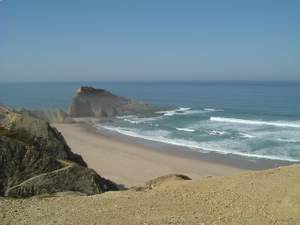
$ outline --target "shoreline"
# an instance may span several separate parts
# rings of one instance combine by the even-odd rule
[[[197,152],[190,149],[179,146],[141,139],[106,130],[100,130],[85,122],[79,122],[71,124],[51,124],[61,132],[68,144],[74,152],[80,154],[88,164],[88,166],[101,175],[127,188],[133,186],[142,185],[146,182],[157,177],[173,173],[185,174],[195,180],[210,176],[225,176],[238,173],[247,170],[260,170],[294,164],[290,162],[265,159],[257,159],[249,158],[233,155],[224,155],[212,152],[206,153]]]
[[[275,168],[282,166],[286,166],[290,165],[299,164],[300,162],[296,161],[281,160],[268,158],[262,158],[251,156],[242,155],[230,153],[223,153],[216,151],[209,151],[200,149],[196,150],[192,148],[174,144],[162,142],[136,137],[105,129],[106,128],[96,129],[93,125],[82,123],[82,126],[86,128],[88,131],[97,133],[108,138],[116,139],[128,143],[132,143],[149,147],[152,151],[156,151],[165,154],[173,154],[184,158],[188,158],[193,159],[215,163],[224,165],[245,170],[263,170]]]

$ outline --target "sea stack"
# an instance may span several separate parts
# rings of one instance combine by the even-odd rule
[[[76,92],[74,97],[69,108],[69,115],[72,117],[95,117],[99,118],[110,117],[125,115],[133,114],[138,115],[152,114],[158,109],[151,105],[141,102],[136,101],[123,97],[115,95],[108,91],[103,89],[96,89],[92,87],[80,87]]]

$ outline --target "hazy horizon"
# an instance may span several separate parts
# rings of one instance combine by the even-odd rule
[[[56,1],[46,1],[30,0],[24,1],[2,0],[0,4],[0,82],[76,82],[151,81],[194,81],[260,81],[300,80],[300,1],[273,1],[269,0],[259,1],[158,1],[72,1],[68,0]]]
[[[24,81],[20,80],[16,81],[1,81],[0,79],[0,84],[13,84],[22,83],[26,84],[26,83],[30,84],[39,83],[43,84],[50,83],[62,83],[79,84],[83,86],[89,85],[93,86],[93,83],[194,83],[192,82],[201,83],[210,83],[214,84],[221,83],[227,84],[233,83],[231,84],[255,83],[259,84],[259,83],[263,84],[274,83],[280,83],[282,82],[290,84],[291,82],[295,82],[298,84],[300,81],[300,79],[290,79],[292,80],[284,79],[277,79],[279,80],[273,79],[265,80],[255,79],[251,80],[241,79],[229,80],[231,79],[225,80],[218,79],[214,80],[208,80],[200,79],[196,80],[186,79],[178,79],[160,80],[156,79],[158,80],[34,80]]]

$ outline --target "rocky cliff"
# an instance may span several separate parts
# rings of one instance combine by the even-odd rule
[[[122,97],[115,95],[110,92],[103,89],[97,89],[90,87],[82,87],[77,90],[75,95],[69,108],[69,115],[72,117],[99,117],[97,118],[125,115],[133,114],[138,115],[153,114],[158,109],[151,105],[140,102],[134,101],[127,98]]]
[[[117,185],[101,177],[95,172],[87,167],[81,156],[73,153],[68,146],[62,136],[56,129],[51,127],[48,122],[29,116],[31,115],[11,111],[3,107],[0,110],[0,140],[0,195],[4,196],[25,197],[42,194],[49,194],[59,192],[71,191],[80,192],[90,195],[104,192],[110,190],[118,190]]]

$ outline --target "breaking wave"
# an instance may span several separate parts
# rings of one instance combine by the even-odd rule
[[[211,135],[214,136],[218,136],[219,135],[220,136],[225,134],[227,132],[215,130],[212,130],[208,132],[210,136]]]
[[[219,109],[209,108],[205,108],[202,110],[210,112],[220,112],[225,111],[223,109]]]
[[[241,152],[235,150],[222,148],[210,147],[208,143],[204,143],[186,140],[180,139],[174,139],[167,137],[168,133],[162,130],[156,131],[154,135],[153,132],[146,134],[141,133],[140,130],[133,130],[121,127],[116,127],[101,125],[97,124],[96,128],[100,129],[102,128],[107,130],[112,131],[125,135],[137,138],[168,144],[189,148],[195,151],[202,152],[214,152],[224,154],[232,154],[249,157],[260,158],[275,160],[282,160],[294,162],[300,162],[298,160],[288,157],[265,155],[256,154]]]
[[[124,121],[128,122],[132,124],[138,124],[143,123],[150,122],[160,119],[160,117],[139,117],[132,115],[128,115],[130,116],[120,116],[116,118],[121,119]]]
[[[176,128],[176,130],[181,131],[191,132],[195,132],[195,130],[190,128]]]
[[[252,125],[264,125],[268,126],[285,127],[296,128],[300,128],[300,124],[298,120],[298,122],[289,122],[273,121],[269,121],[251,120],[241,119],[222,117],[210,117],[211,122],[212,121],[228,123],[234,123]]]
[[[205,113],[205,111],[201,110],[193,110],[190,108],[185,107],[181,107],[173,110],[161,111],[155,112],[158,114],[163,114],[161,115],[166,116],[183,115],[188,115],[201,113]]]

